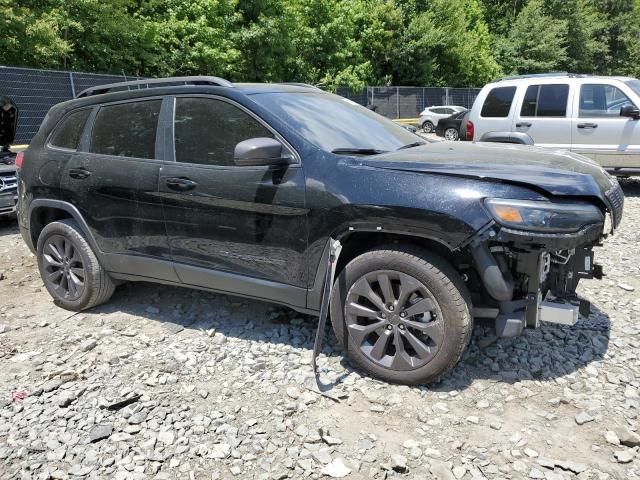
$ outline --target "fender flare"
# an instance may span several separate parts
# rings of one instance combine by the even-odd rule
[[[29,228],[31,231],[31,225],[32,213],[39,208],[51,208],[61,210],[69,214],[76,222],[79,226],[83,234],[98,257],[102,257],[102,253],[88,225],[79,210],[72,204],[66,201],[50,199],[35,199],[29,204],[28,221]],[[38,246],[34,245],[34,249]]]
[[[424,232],[418,231],[404,231],[384,228],[381,230],[373,226],[360,226],[354,229],[348,228],[333,232],[329,237],[339,241],[344,246],[345,239],[352,233],[357,232],[364,233],[385,233],[416,238],[423,238],[438,243],[452,252],[461,246],[464,242],[457,245],[450,244],[434,235],[430,235]],[[327,242],[324,247],[317,267],[315,271],[313,285],[307,289],[307,308],[314,311],[319,311],[321,304],[322,297],[323,279],[326,274],[326,268],[330,254],[330,242]]]
[[[534,141],[528,134],[521,132],[487,132],[478,140],[481,142],[508,143],[515,144],[530,145],[534,145]]]

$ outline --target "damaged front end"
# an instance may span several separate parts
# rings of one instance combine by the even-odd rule
[[[560,203],[544,202],[523,202],[503,200],[488,201],[488,208],[495,220],[472,239],[468,246],[473,267],[473,279],[480,284],[480,288],[472,288],[474,299],[474,313],[476,317],[495,318],[497,335],[509,337],[520,335],[524,328],[538,328],[541,321],[570,325],[576,324],[579,315],[588,316],[590,309],[589,301],[577,297],[576,289],[581,279],[603,278],[602,266],[594,262],[593,248],[602,245],[602,241],[618,226],[622,215],[623,195],[618,183],[606,194],[607,203],[604,208],[585,202]]]

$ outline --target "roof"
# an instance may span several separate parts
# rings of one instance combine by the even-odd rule
[[[582,78],[595,79],[627,81],[633,79],[630,77],[582,74],[563,72],[550,72],[547,73],[516,75],[504,77],[495,80],[491,83],[496,83],[504,81],[511,81],[533,79],[584,79]]]
[[[187,76],[185,77],[171,77],[139,80],[101,85],[88,88],[78,94],[77,98],[89,97],[109,93],[145,90],[159,88],[182,88],[190,86],[204,87],[209,86],[231,88],[238,89],[248,93],[281,92],[296,92],[314,90],[319,90],[311,85],[300,83],[233,83],[223,78],[212,76]]]

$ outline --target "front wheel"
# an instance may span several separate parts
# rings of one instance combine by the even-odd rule
[[[115,284],[99,262],[96,256],[74,220],[61,220],[46,225],[39,236],[37,244],[37,258],[40,274],[45,286],[57,305],[68,310],[79,311],[90,308],[105,302],[110,298],[115,289]]]
[[[407,384],[418,384],[435,380],[458,362],[470,338],[472,326],[468,292],[458,273],[441,257],[421,250],[395,247],[367,252],[351,261],[339,275],[334,286],[331,302],[331,319],[337,338],[355,364],[372,375],[385,381]]]
[[[446,140],[453,141],[457,141],[459,137],[459,133],[457,129],[451,127],[446,129],[444,133],[444,137]]]

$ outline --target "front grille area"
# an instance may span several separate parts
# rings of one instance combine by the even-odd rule
[[[0,173],[0,194],[17,189],[17,178],[15,173]]]
[[[624,202],[624,194],[620,186],[617,182],[610,190],[606,192],[606,196],[609,201],[611,205],[612,210],[613,224],[614,228],[617,228],[621,221],[622,217]]]

